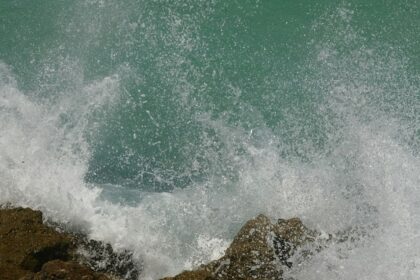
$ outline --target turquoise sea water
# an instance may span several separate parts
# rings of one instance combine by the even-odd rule
[[[0,8],[0,203],[10,202],[43,210],[49,218],[73,229],[84,230],[94,238],[110,242],[117,248],[131,248],[144,266],[143,280],[177,273],[219,256],[244,221],[260,213],[276,218],[298,216],[307,224],[322,231],[335,232],[358,226],[362,229],[359,240],[333,246],[306,263],[287,272],[298,279],[418,279],[420,275],[419,239],[420,193],[420,1],[285,1],[181,1],[103,0],[49,1],[1,0]]]

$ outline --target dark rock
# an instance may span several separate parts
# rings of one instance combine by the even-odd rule
[[[77,236],[78,243],[77,258],[79,262],[80,262],[96,271],[114,275],[127,280],[137,280],[140,274],[142,265],[134,261],[132,252],[126,250],[121,252],[116,253],[112,248],[110,244],[108,244],[94,240],[90,240],[83,236]]]

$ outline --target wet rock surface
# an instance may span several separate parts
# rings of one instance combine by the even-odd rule
[[[39,272],[34,274],[26,276],[20,279],[23,280],[74,280],[78,279],[85,280],[110,280],[111,278],[101,273],[94,272],[93,270],[74,261],[68,261],[54,260],[44,264]]]
[[[223,257],[206,265],[204,265],[193,271],[186,271],[174,277],[167,277],[162,280],[249,280],[253,279],[268,280],[281,280],[284,269],[293,265],[289,259],[299,247],[307,243],[315,240],[317,233],[306,228],[299,219],[295,218],[287,220],[278,220],[277,223],[272,223],[269,218],[263,215],[259,216],[249,221],[242,227],[225,253]]]
[[[70,280],[75,279],[96,280],[119,279],[136,280],[140,275],[140,265],[133,261],[132,253],[128,251],[116,253],[110,245],[88,239],[85,235],[61,233],[43,224],[42,212],[22,208],[0,209],[0,280]],[[253,279],[268,280],[282,280],[284,270],[294,265],[291,261],[291,257],[306,244],[313,244],[320,234],[305,227],[299,219],[295,218],[273,222],[263,214],[245,223],[221,258],[201,266],[193,271],[186,271],[174,277],[168,277],[163,280],[249,280]]]
[[[42,213],[39,211],[35,211],[28,209],[18,208],[16,209],[6,209],[0,210],[0,270],[2,273],[2,279],[18,279],[29,274],[39,271],[44,263],[54,259],[68,260],[70,257],[69,253],[72,242],[70,237],[64,234],[60,234],[42,224]]]
[[[77,258],[81,263],[99,272],[109,273],[113,275],[118,275],[120,278],[128,280],[137,280],[139,277],[141,264],[133,262],[133,253],[125,250],[121,252],[115,253],[110,244],[88,239],[84,236],[77,236],[78,241]]]
[[[139,270],[135,264],[129,252],[115,253],[110,245],[90,240],[84,236],[61,233],[43,224],[42,212],[24,208],[14,208],[12,209],[0,209],[0,280],[7,280],[74,280],[84,279],[89,280],[125,279],[131,280],[138,278]]]

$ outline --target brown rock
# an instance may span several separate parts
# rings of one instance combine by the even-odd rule
[[[193,271],[185,271],[178,275],[174,277],[169,277],[161,279],[163,280],[214,280],[218,279],[214,277],[211,271],[203,267]]]
[[[24,270],[12,264],[10,264],[6,263],[1,260],[0,265],[1,278],[0,279],[5,280],[28,279],[32,279],[30,278],[23,278],[25,277],[33,275],[33,273]]]
[[[32,279],[35,280],[97,280],[109,280],[109,278],[102,274],[96,273],[90,269],[79,264],[73,261],[66,262],[59,260],[54,260],[44,264],[40,272],[36,273]]]
[[[314,240],[316,233],[307,229],[299,219],[295,218],[287,220],[280,220],[275,224],[271,223],[270,219],[263,215],[259,216],[249,221],[242,227],[225,253],[223,257],[206,265],[200,267],[196,270],[192,271],[186,271],[174,277],[163,278],[166,280],[252,280],[256,279],[263,280],[281,280],[284,268],[293,265],[288,260],[293,254],[297,248],[307,242]]]
[[[74,238],[68,234],[60,233],[49,227],[43,224],[42,213],[26,208],[16,208],[14,209],[0,209],[0,280],[78,280],[82,279],[89,280],[108,280],[109,278],[104,275],[93,272],[90,268],[81,265],[73,261],[67,261],[75,257],[72,250],[75,249]]]
[[[30,209],[17,208],[15,209],[4,209],[0,211],[0,268],[2,272],[2,279],[11,279],[15,280],[28,274],[39,271],[44,263],[53,259],[61,259],[65,260],[69,258],[68,250],[71,244],[71,240],[68,236],[58,233],[52,229],[45,226],[42,222],[42,213],[38,211],[34,211]]]

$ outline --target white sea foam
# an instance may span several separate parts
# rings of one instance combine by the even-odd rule
[[[48,218],[66,225],[70,229],[84,229],[93,238],[109,242],[116,248],[133,249],[136,258],[144,262],[143,279],[154,279],[179,272],[220,256],[242,223],[261,212],[273,218],[300,217],[309,226],[325,232],[334,232],[360,227],[356,240],[332,245],[301,265],[285,273],[298,279],[418,279],[420,275],[419,238],[420,222],[420,161],[414,147],[406,140],[414,135],[420,124],[413,122],[419,109],[418,92],[407,79],[400,79],[405,73],[401,61],[394,57],[382,58],[375,55],[375,50],[360,49],[340,58],[334,50],[334,41],[327,44],[315,44],[314,59],[309,64],[320,75],[303,80],[314,93],[322,95],[318,110],[324,121],[326,140],[325,148],[314,150],[308,160],[282,157],[282,141],[269,128],[261,127],[248,131],[240,127],[232,127],[222,120],[214,120],[202,113],[199,118],[202,125],[216,132],[218,140],[224,144],[223,157],[213,158],[212,150],[205,153],[215,165],[228,163],[238,177],[236,181],[223,177],[209,176],[208,180],[168,193],[148,193],[137,206],[120,205],[100,198],[101,187],[88,184],[84,181],[91,149],[86,138],[94,134],[96,125],[93,113],[105,109],[110,110],[120,94],[120,81],[118,75],[107,77],[62,93],[53,101],[45,103],[20,90],[8,66],[0,63],[0,203],[9,202],[42,210]],[[400,97],[398,105],[384,102],[392,93]],[[358,35],[346,29],[346,39],[356,40]],[[351,14],[341,9],[338,15],[345,15],[345,23],[351,20]],[[399,85],[397,93],[393,92],[395,83]],[[343,35],[331,34],[341,40]],[[298,129],[300,123],[291,123]],[[312,147],[302,147],[310,151]]]
[[[420,241],[418,237],[420,208],[418,195],[420,162],[418,158],[395,138],[396,123],[389,122],[384,130],[384,119],[365,123],[350,115],[340,131],[343,141],[331,147],[330,152],[308,163],[283,159],[278,155],[277,144],[254,145],[249,139],[240,144],[248,151],[235,159],[239,181],[228,188],[217,188],[212,181],[169,193],[148,194],[136,208],[114,204],[98,199],[100,190],[84,182],[89,148],[81,134],[69,130],[60,121],[60,114],[75,110],[82,110],[77,115],[86,118],[91,107],[80,101],[75,104],[65,98],[53,108],[46,104],[40,104],[20,92],[8,68],[2,63],[0,108],[1,118],[1,203],[10,202],[43,210],[48,218],[76,227],[83,227],[94,238],[111,242],[115,247],[134,249],[136,257],[145,261],[144,279],[154,279],[220,256],[235,230],[247,219],[259,213],[265,213],[273,217],[301,217],[310,226],[328,232],[334,232],[356,226],[362,226],[372,231],[365,241],[351,244],[339,244],[326,249],[306,264],[289,272],[301,279],[355,279],[395,279],[404,275],[404,279],[415,279],[418,275]],[[118,79],[110,77],[85,87],[81,90],[97,105],[117,92]],[[238,137],[245,139],[248,133],[241,129],[227,128],[220,122],[208,122],[219,131],[219,137],[227,143]],[[274,136],[264,135],[265,140]]]

